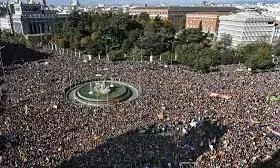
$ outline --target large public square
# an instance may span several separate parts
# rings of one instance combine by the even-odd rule
[[[5,96],[3,100],[0,118],[1,147],[0,152],[0,167],[135,167],[178,167],[185,162],[195,162],[195,167],[251,167],[255,162],[269,160],[280,146],[279,138],[270,134],[267,128],[279,129],[279,105],[277,101],[271,102],[266,99],[268,95],[279,95],[280,79],[280,72],[251,73],[234,71],[238,66],[223,66],[220,71],[205,74],[191,71],[180,65],[167,65],[158,62],[134,61],[110,62],[95,59],[85,62],[86,58],[52,52],[49,58],[40,61],[28,62],[21,65],[17,65],[6,72]],[[73,103],[66,98],[68,88],[84,81],[94,80],[99,73],[101,78],[128,83],[138,89],[139,93],[132,101],[118,102],[111,102],[105,106],[93,106]],[[229,96],[227,98],[211,96],[210,92]],[[50,48],[43,48],[39,51],[50,52]]]

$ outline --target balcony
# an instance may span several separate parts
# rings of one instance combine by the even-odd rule
[[[22,14],[21,17],[34,18],[48,18],[63,17],[67,17],[70,15],[66,14]]]

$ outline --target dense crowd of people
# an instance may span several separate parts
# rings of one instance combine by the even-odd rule
[[[279,149],[280,143],[279,139],[270,137],[267,127],[271,126],[275,130],[279,129],[280,114],[277,102],[270,102],[265,99],[269,95],[279,95],[280,79],[280,72],[255,73],[237,72],[234,66],[223,66],[220,71],[204,74],[193,72],[182,66],[178,65],[169,66],[162,63],[154,63],[135,61],[111,62],[96,59],[90,60],[82,56],[68,52],[60,53],[52,51],[49,47],[44,47],[37,50],[50,53],[50,57],[43,60],[17,65],[6,72],[5,82],[6,96],[2,101],[3,109],[0,114],[0,167],[178,167],[186,162],[195,162],[195,167],[250,167],[254,162],[268,160],[274,152]],[[111,78],[131,83],[138,87],[141,92],[138,98],[132,102],[115,104],[107,107],[79,106],[67,102],[65,98],[65,89],[83,81],[94,78],[96,74],[101,74],[105,78]],[[216,97],[209,97],[209,93],[230,94],[230,100]],[[202,127],[209,120],[212,131]],[[195,153],[203,146],[203,151],[194,157],[189,156]],[[215,128],[223,133],[215,132]],[[196,131],[196,134],[190,133]]]

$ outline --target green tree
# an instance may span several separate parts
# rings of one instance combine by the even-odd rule
[[[86,48],[89,44],[89,43],[93,42],[91,40],[91,36],[84,36],[86,37],[82,37],[80,43],[82,48]]]
[[[194,66],[196,70],[199,70],[203,72],[208,72],[212,69],[210,68],[214,68],[221,63],[220,62],[217,58],[218,58],[218,53],[217,51],[210,48],[204,48],[204,49],[200,51],[199,55],[195,60],[195,64]]]
[[[207,40],[206,36],[204,36],[202,32],[198,29],[185,29],[183,30],[178,33],[177,32],[176,38],[177,36],[177,40],[180,44],[191,43],[201,43]]]
[[[194,68],[195,62],[195,61],[199,56],[199,52],[202,48],[198,45],[194,43],[192,43],[188,44],[178,45],[175,50],[178,56],[178,62],[179,62],[190,67],[190,68]]]
[[[271,55],[271,46],[267,44],[263,43],[259,43],[255,44],[252,44],[251,49],[255,49],[246,54],[248,54],[247,59],[245,63],[246,66],[252,68],[252,70],[261,69],[261,70],[268,69],[272,67],[273,67]]]
[[[186,17],[178,17],[174,19],[172,23],[174,27],[174,28],[176,31],[177,32],[184,29],[185,27]]]
[[[113,50],[109,52],[110,60],[115,61],[120,61],[125,60],[124,56],[124,52],[121,50]]]
[[[142,55],[147,57],[142,59],[147,59],[150,54],[157,56],[162,56],[162,60],[167,61],[171,61],[170,55],[175,53],[172,50],[172,43],[178,56],[178,62],[194,69],[200,70],[204,72],[211,70],[211,68],[222,63],[226,64],[231,62],[231,58],[224,57],[232,52],[229,50],[223,50],[223,56],[219,53],[222,53],[219,45],[211,45],[205,34],[199,29],[186,29],[180,31],[175,35],[175,31],[184,28],[185,19],[180,19],[177,23],[173,24],[158,17],[150,19],[148,13],[143,13],[136,17],[131,16],[127,14],[105,13],[86,13],[79,11],[73,11],[67,21],[63,22],[56,22],[53,30],[54,36],[53,41],[62,46],[79,49],[83,50],[95,56],[99,54],[105,54],[106,48],[110,56],[111,60],[117,61],[125,59],[124,54],[131,56],[135,56],[139,61]]]
[[[128,34],[128,38],[124,40],[124,42],[122,44],[122,49],[125,53],[130,52],[130,51],[135,45],[135,44],[139,39],[142,34],[142,30],[138,29],[137,29],[130,31]]]
[[[228,34],[221,34],[220,44],[223,50],[224,49],[225,49],[231,46],[232,44],[232,37]]]
[[[252,70],[261,69],[268,69],[272,67],[273,67],[271,55],[272,53],[272,46],[266,43],[252,43],[247,45],[239,46],[237,47],[239,58],[241,63],[243,63],[248,67],[252,68]]]
[[[161,54],[162,61],[170,63],[168,62],[171,62],[171,57],[173,53],[172,53],[169,51],[165,52]],[[172,61],[174,61],[173,59]]]
[[[23,35],[19,34],[13,34],[10,32],[1,31],[0,34],[0,41],[6,42],[9,43],[17,44],[25,46],[29,43],[28,42],[27,40]]]
[[[220,60],[222,65],[225,65],[232,64],[240,62],[235,60],[236,51],[234,49],[230,48],[227,48],[223,50],[220,50]]]
[[[280,58],[280,40],[278,40],[273,46],[273,53],[275,56],[279,56]]]
[[[140,13],[138,17],[140,21],[149,21],[150,20],[149,15],[149,14],[145,12],[141,12],[143,13]]]

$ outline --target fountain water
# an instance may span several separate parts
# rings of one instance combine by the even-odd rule
[[[85,82],[78,85],[74,87],[70,87],[71,89],[67,91],[66,96],[67,100],[72,103],[77,104],[85,105],[100,106],[109,105],[117,103],[132,101],[138,97],[138,90],[134,85],[119,81],[107,80],[102,81],[98,80],[90,80],[92,81]]]

